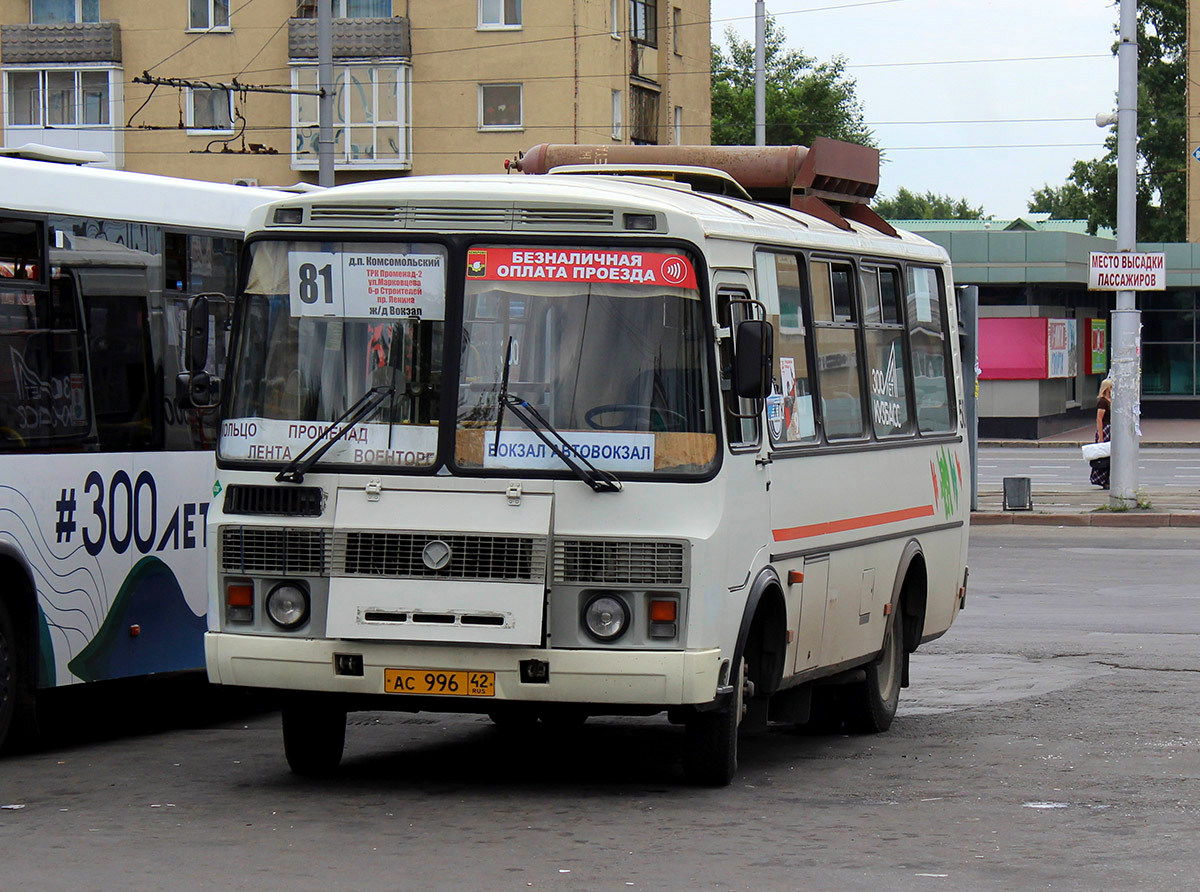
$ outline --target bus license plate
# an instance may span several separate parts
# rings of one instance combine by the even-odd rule
[[[422,695],[439,695],[481,697],[493,697],[495,693],[494,671],[402,669],[385,669],[384,684],[386,693]]]

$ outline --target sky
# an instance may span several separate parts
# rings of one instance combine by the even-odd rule
[[[1000,220],[1024,214],[1033,191],[1046,184],[1062,185],[1076,160],[1100,157],[1107,130],[1096,126],[1095,115],[1116,110],[1117,62],[1112,54],[1118,11],[1112,0],[765,0],[765,7],[785,33],[787,46],[823,61],[844,56],[867,122],[884,154],[879,194],[892,197],[900,187],[962,198]],[[723,47],[725,27],[732,27],[744,38],[753,41],[755,0],[711,0],[712,40]]]

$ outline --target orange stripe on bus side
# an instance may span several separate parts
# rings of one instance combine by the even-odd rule
[[[774,541],[787,541],[840,532],[855,530],[923,517],[933,516],[935,507],[931,504],[875,514],[784,529],[773,530]]]

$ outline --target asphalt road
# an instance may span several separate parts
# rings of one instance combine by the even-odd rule
[[[149,889],[358,890],[428,889],[999,890],[1179,890],[1196,885],[1195,827],[1200,816],[1200,722],[1195,705],[1200,666],[1200,536],[1186,529],[1123,530],[992,527],[973,531],[968,607],[946,637],[921,649],[892,731],[878,736],[806,736],[781,728],[744,741],[741,776],[726,790],[686,787],[674,753],[681,732],[660,719],[592,720],[577,733],[512,740],[479,718],[371,713],[353,716],[343,769],[320,784],[291,777],[283,761],[277,715],[252,699],[214,707],[189,685],[139,685],[58,697],[59,721],[44,749],[0,761],[0,888],[31,890]]]
[[[1003,477],[1022,476],[1029,477],[1034,488],[1054,490],[1091,489],[1088,464],[1083,459],[1079,447],[981,447],[978,453],[979,486],[1001,486]],[[1144,447],[1139,449],[1138,482],[1141,487],[1193,490],[1200,490],[1200,453],[1195,449]]]

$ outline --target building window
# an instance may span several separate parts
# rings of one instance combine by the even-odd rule
[[[610,7],[610,36],[615,39],[620,39],[621,35],[620,29],[619,10],[621,0],[611,0]]]
[[[382,169],[407,169],[412,165],[409,141],[409,67],[394,60],[389,63],[334,65],[334,153],[336,166]],[[293,167],[297,169],[315,169],[318,164],[318,97],[306,94],[293,96]],[[292,75],[293,88],[315,91],[317,87],[317,65],[295,65]]]
[[[680,39],[680,33],[682,17],[682,10],[678,7],[672,8],[672,48],[675,55],[682,55]]]
[[[190,88],[188,92],[187,127],[189,131],[200,133],[230,133],[233,129],[233,117],[232,92],[223,89],[207,88]]]
[[[673,115],[674,145],[684,145],[682,130],[683,126],[683,108],[675,105]]]
[[[611,137],[615,140],[623,140],[623,92],[620,90],[612,90],[612,124]]]
[[[479,89],[479,130],[513,130],[522,129],[522,84],[480,84]]]
[[[30,20],[32,24],[65,24],[99,22],[99,0],[30,0]]]
[[[229,29],[229,0],[189,0],[189,19],[188,30],[214,30]]]
[[[387,18],[392,16],[392,0],[331,0],[332,6],[332,13],[334,18]],[[317,0],[301,0],[297,8],[296,18],[317,18]]]
[[[87,127],[104,126],[110,124],[110,69],[83,69],[11,70],[5,71],[7,100],[6,104],[5,125],[11,127]]]
[[[508,28],[520,28],[522,23],[521,18],[521,0],[479,0],[479,11],[478,28],[483,29]]]
[[[630,0],[630,35],[632,40],[651,46],[657,47],[657,0]]]
[[[630,138],[633,144],[658,144],[659,94],[653,90],[631,85],[631,125]]]

